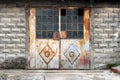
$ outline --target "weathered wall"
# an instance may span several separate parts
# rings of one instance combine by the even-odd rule
[[[107,64],[120,63],[120,7],[119,9],[118,5],[112,6],[107,6],[106,8],[106,5],[101,5],[98,7],[99,6],[94,6],[94,8],[92,8],[91,19],[91,47],[92,45],[91,51],[92,57],[91,55],[92,61],[92,68],[99,69],[106,68],[106,66]]]
[[[120,9],[118,5],[112,6],[111,8],[111,5],[106,7],[105,4],[103,9],[102,7],[104,6],[93,6],[95,7],[91,9],[91,30],[90,28],[91,34],[90,46],[91,56],[91,67],[97,69],[105,68],[107,64],[116,63],[120,63]],[[3,4],[1,5],[0,6],[0,68],[25,68],[26,66],[26,59],[29,53],[25,53],[27,52],[27,47],[29,43],[25,43],[28,42],[27,36],[27,27],[29,27],[25,24],[29,23],[26,21],[25,10],[24,8],[15,8],[16,6],[16,4],[11,5],[7,6]],[[9,8],[7,7],[11,7],[12,8]],[[6,7],[6,8],[2,8],[5,7]],[[17,65],[19,66],[16,66]]]
[[[26,30],[27,30],[25,15],[25,9],[23,8],[14,8],[16,7],[10,8],[1,8],[6,6],[5,5],[1,5],[0,12],[0,68],[25,68],[26,64]]]

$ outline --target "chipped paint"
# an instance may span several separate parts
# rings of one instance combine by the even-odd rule
[[[84,11],[84,38],[82,39],[65,39],[66,37],[66,32],[63,32],[59,30],[60,36],[60,38],[56,37],[58,39],[36,39],[36,17],[36,10],[35,8],[31,8],[30,10],[29,25],[30,41],[30,58],[29,63],[30,61],[30,68],[39,69],[88,69],[90,68],[89,64],[90,66],[89,59],[90,61],[89,46],[90,29],[90,10],[89,8],[85,8]],[[69,55],[66,55],[70,58],[68,59],[66,58],[65,53],[69,48],[71,45],[69,44],[72,44],[76,46],[76,48],[71,51],[70,51]],[[73,50],[77,50],[79,52],[76,54],[80,53],[75,59],[75,53],[77,52]],[[73,60],[71,63],[70,60]],[[74,59],[72,59],[73,57]],[[47,47],[48,46],[50,47]],[[45,59],[47,60],[44,60]]]
[[[29,65],[30,63],[29,67],[31,68],[35,68],[35,64],[34,66],[35,62],[35,57],[36,59],[35,52],[35,40],[36,36],[35,33],[36,31],[35,26],[36,20],[35,15],[36,11],[35,8],[31,8],[30,10],[29,23],[29,28],[30,42],[30,47],[29,52],[30,50],[30,56],[28,57],[30,57],[29,61],[30,59],[29,63],[30,61]]]
[[[90,67],[90,63],[88,62],[90,62],[89,47],[89,36],[90,38],[89,34],[90,35],[89,31],[90,33],[90,15],[89,17],[90,13],[90,9],[89,8],[85,8],[84,11],[84,39],[62,39],[61,42],[61,66],[62,64],[61,69],[89,69]],[[77,49],[80,54],[76,61],[72,64],[69,63],[69,59],[68,61],[64,55],[67,49],[68,51],[70,44],[74,44],[77,48]]]

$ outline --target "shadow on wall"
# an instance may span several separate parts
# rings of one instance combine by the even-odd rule
[[[13,58],[15,59],[11,58],[13,59],[9,58],[2,63],[0,64],[0,68],[3,69],[25,69],[27,65],[26,61],[28,61],[26,59],[22,57],[17,57],[19,58]]]

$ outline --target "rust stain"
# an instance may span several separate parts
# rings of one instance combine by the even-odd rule
[[[84,11],[84,36],[85,42],[89,41],[89,36],[90,38],[89,34],[90,36],[90,8],[85,8]]]
[[[66,31],[62,31],[60,32],[60,36],[63,40],[64,39],[67,37]]]
[[[36,11],[35,8],[31,8],[30,10],[29,23],[29,27],[30,41],[30,55],[33,55],[34,54],[35,40],[35,30],[36,32],[35,27],[35,15]]]
[[[36,47],[38,48],[36,48],[39,54],[40,52],[41,54],[41,50],[44,48],[46,49],[43,50],[48,51],[50,50],[46,48],[45,48],[46,44],[47,46],[48,44],[57,55],[59,53],[58,49],[59,51],[58,47],[59,48],[58,44],[59,46],[59,40],[45,39],[37,39],[36,42]],[[47,55],[47,54],[46,53],[46,55]]]
[[[83,40],[79,40],[80,46],[82,50],[83,45],[84,47],[85,41]]]
[[[74,40],[70,39],[66,39],[66,32],[65,31],[61,31],[60,34],[61,42],[62,42],[60,45],[60,42],[59,35],[55,35],[52,37],[56,40],[50,39],[36,39],[36,10],[35,8],[31,8],[30,10],[29,25],[30,42],[30,55],[36,59],[36,62],[38,57],[41,58],[39,57],[41,56],[37,56],[37,58],[34,57],[36,53],[35,50],[37,50],[37,53],[40,55],[42,50],[43,50],[44,54],[44,56],[49,57],[47,58],[51,57],[51,53],[53,53],[54,51],[55,55],[55,56],[53,60],[56,60],[58,61],[58,57],[59,55],[64,58],[64,56],[63,56],[65,51],[66,51],[71,43],[74,43],[76,45],[80,52],[80,55],[77,61],[79,61],[77,62],[83,65],[81,66],[86,65],[90,64],[89,63],[90,57],[89,50],[85,50],[85,48],[84,48],[86,44],[89,44],[90,30],[90,10],[89,8],[85,8],[84,11],[84,39],[74,39],[76,40],[72,39]],[[47,44],[48,45],[49,45],[52,50],[51,51],[47,48],[45,48]],[[70,57],[74,57],[75,56],[73,52],[71,52],[70,55]],[[63,65],[58,67],[60,67],[64,66],[64,64],[60,64]],[[66,59],[63,59],[59,61],[65,60]],[[67,62],[67,60],[65,64],[66,66]],[[61,39],[65,39],[66,40],[63,40]],[[38,63],[41,64],[42,66],[42,63]],[[50,64],[53,65],[55,64]],[[64,47],[63,45],[64,43]],[[52,61],[54,62],[56,61]],[[56,65],[58,65],[57,63]],[[63,47],[60,47],[61,46]],[[59,53],[60,52],[62,53]]]
[[[59,40],[60,38],[59,32],[54,32],[53,35],[53,39],[55,40]]]

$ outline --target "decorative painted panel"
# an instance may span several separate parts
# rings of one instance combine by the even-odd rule
[[[59,40],[45,39],[37,39],[36,42],[36,68],[39,69],[58,69],[59,67]]]

